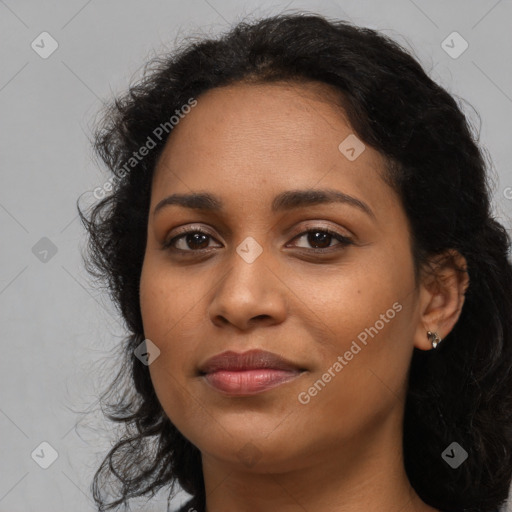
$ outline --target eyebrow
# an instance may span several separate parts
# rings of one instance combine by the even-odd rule
[[[276,196],[272,203],[271,209],[273,213],[321,204],[341,203],[350,205],[359,209],[375,219],[375,214],[367,204],[361,200],[337,190],[329,189],[311,189],[309,190],[292,190],[283,192]],[[188,194],[173,194],[161,200],[154,209],[153,215],[155,215],[166,206],[173,205],[177,205],[186,208],[215,212],[223,211],[223,201],[218,197],[209,193],[190,193]]]

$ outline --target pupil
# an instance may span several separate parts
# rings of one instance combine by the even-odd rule
[[[190,248],[194,248],[190,246],[200,245],[201,247],[198,248],[203,248],[208,246],[208,236],[203,234],[197,233],[193,233],[195,234],[188,235],[187,245],[188,244]]]
[[[308,243],[313,246],[318,245],[320,245],[320,248],[328,247],[330,244],[330,240],[331,236],[329,233],[319,232],[311,232],[308,236]]]

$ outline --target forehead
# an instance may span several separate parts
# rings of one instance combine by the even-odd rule
[[[216,145],[218,153],[230,146],[234,149],[239,146],[246,152],[252,144],[255,152],[266,147],[286,146],[297,149],[306,143],[318,145],[323,140],[325,145],[331,143],[315,130],[324,123],[332,125],[338,121],[339,126],[348,125],[343,110],[338,106],[339,100],[338,96],[332,88],[324,84],[314,82],[301,84],[278,82],[277,83],[251,84],[244,83],[208,90],[197,99],[198,103],[180,122],[173,130],[166,144],[165,152],[173,149],[174,157],[178,156],[183,140],[195,146],[182,148],[186,151],[190,149],[204,149]]]
[[[197,105],[179,121],[171,133],[158,163],[154,178],[152,204],[165,192],[184,192],[207,188],[221,193],[251,191],[261,195],[266,188],[274,192],[300,187],[335,187],[349,193],[366,195],[372,201],[372,196],[393,193],[380,177],[385,167],[385,159],[368,145],[356,159],[350,161],[338,148],[349,137],[356,137],[340,104],[340,95],[330,86],[316,82],[300,84],[278,82],[267,84],[239,84],[210,90],[197,98]]]

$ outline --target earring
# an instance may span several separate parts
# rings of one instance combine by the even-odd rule
[[[427,331],[427,336],[432,345],[433,348],[435,349],[442,340],[436,332]]]

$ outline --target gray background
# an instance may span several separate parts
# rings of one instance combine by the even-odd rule
[[[0,213],[2,249],[0,255],[0,317],[2,337],[0,364],[0,512],[52,512],[71,508],[75,512],[94,510],[88,489],[93,475],[113,437],[112,427],[103,419],[96,400],[115,369],[115,348],[123,334],[122,324],[104,292],[94,287],[82,266],[80,252],[85,237],[76,213],[75,201],[83,193],[85,204],[94,202],[91,190],[104,184],[107,178],[95,162],[87,138],[102,100],[126,88],[130,79],[139,75],[140,65],[155,52],[171,49],[176,37],[186,34],[217,33],[247,15],[258,17],[286,10],[310,10],[382,30],[412,49],[434,79],[472,105],[481,116],[481,142],[493,158],[495,213],[510,229],[512,208],[512,152],[510,121],[512,113],[511,31],[512,3],[506,0],[458,1],[395,0],[391,2],[347,0],[266,2],[225,0],[151,1],[140,2],[115,0],[30,1],[0,0],[0,56],[1,162]],[[455,30],[470,44],[467,50],[456,59],[446,54],[440,43]],[[39,467],[30,455],[43,442],[49,442],[59,456],[47,470]],[[58,49],[44,60],[30,45],[45,30],[58,42]],[[163,492],[145,510],[167,510]],[[468,107],[468,114],[478,126],[477,115]],[[40,460],[50,456],[39,448]],[[176,505],[187,496],[181,494],[172,505]]]

